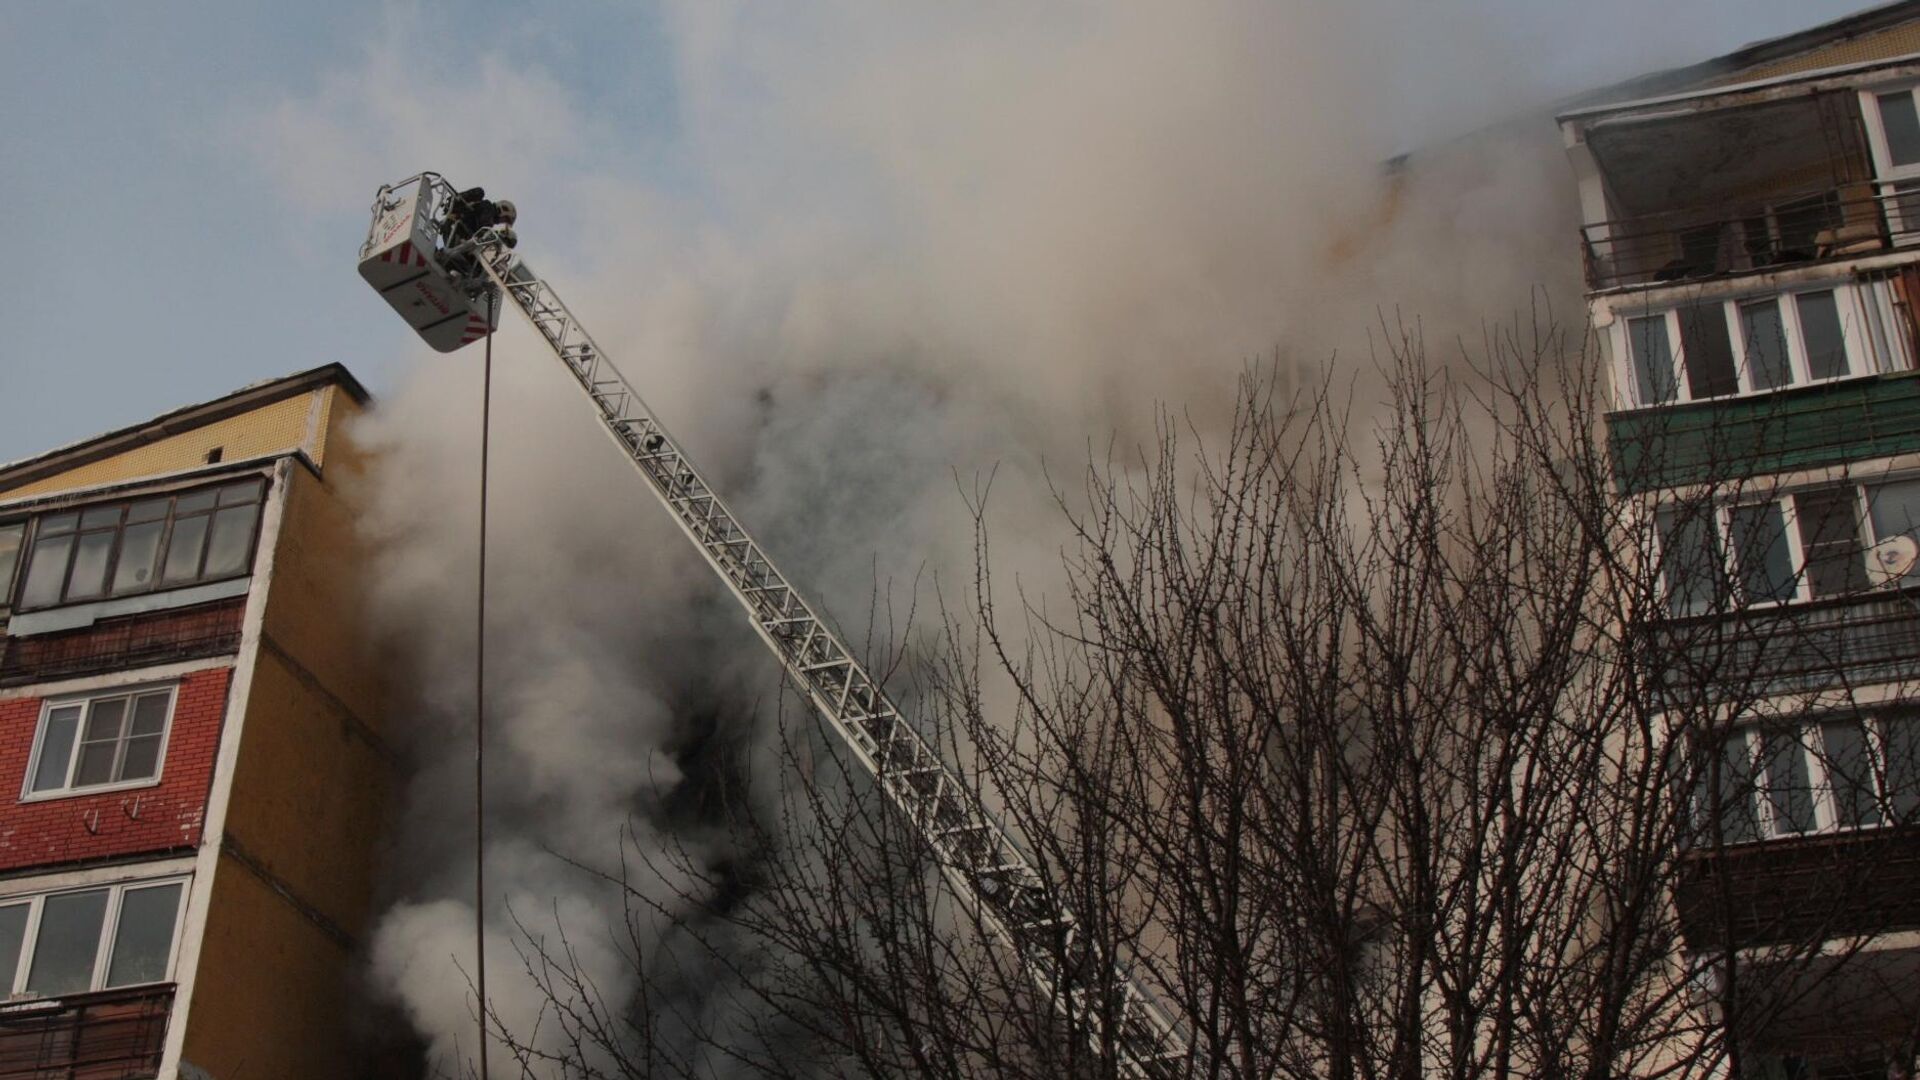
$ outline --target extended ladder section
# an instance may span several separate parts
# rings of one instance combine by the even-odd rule
[[[1182,1075],[1188,1051],[1173,1019],[1121,968],[1089,963],[1091,951],[1070,911],[962,778],[906,719],[877,681],[768,558],[550,285],[517,259],[493,232],[482,230],[468,251],[485,278],[520,310],[592,402],[604,430],[622,450],[747,613],[757,633],[799,687],[927,845],[950,884],[1009,943],[1044,994],[1066,1013],[1089,1027],[1095,1046],[1105,1044],[1109,1016],[1112,1043],[1125,1075],[1156,1078]]]

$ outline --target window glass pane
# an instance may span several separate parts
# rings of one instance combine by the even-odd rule
[[[24,902],[0,907],[0,995],[10,995],[13,991],[30,906]]]
[[[1681,334],[1682,361],[1686,371],[1690,397],[1697,399],[1737,393],[1738,388],[1733,351],[1722,304],[1714,303],[1682,307],[1678,312]]]
[[[1676,615],[1692,614],[1712,609],[1719,598],[1724,565],[1713,525],[1714,509],[1707,504],[1660,510],[1657,514],[1662,556],[1661,569],[1666,586],[1669,612]]]
[[[222,507],[258,502],[263,481],[256,479],[221,487],[218,493],[218,504]]]
[[[1797,493],[1793,498],[1808,582],[1814,597],[1835,596],[1866,589],[1867,585],[1864,560],[1856,516],[1857,509],[1854,488],[1848,486]]]
[[[156,775],[162,736],[156,734],[148,736],[134,736],[127,740],[119,780],[129,780],[152,779]]]
[[[54,603],[59,600],[74,539],[70,534],[49,539],[37,539],[33,547],[21,600],[22,606],[36,606]]]
[[[174,884],[128,890],[124,892],[105,986],[112,987],[165,981],[182,884]]]
[[[164,527],[164,521],[155,521],[128,526],[123,533],[119,558],[114,572],[113,591],[119,593],[143,589],[151,585],[160,542]]]
[[[159,734],[164,731],[170,695],[166,690],[142,695],[135,700],[134,718],[129,731],[134,736]]]
[[[175,514],[185,514],[212,508],[216,499],[216,491],[212,489],[203,489],[198,491],[179,495],[176,500]]]
[[[0,608],[8,607],[12,598],[12,585],[24,531],[24,523],[0,526]]]
[[[117,527],[120,523],[123,506],[116,505],[90,508],[83,511],[80,523],[81,529],[91,529],[109,527]]]
[[[1732,508],[1731,515],[1731,541],[1743,596],[1749,602],[1781,601],[1791,599],[1795,594],[1795,581],[1782,510],[1777,501]]]
[[[1628,320],[1628,333],[1638,392],[1636,404],[1644,406],[1669,402],[1675,399],[1677,391],[1673,374],[1671,347],[1664,315]]]
[[[1839,825],[1845,827],[1880,824],[1882,819],[1876,794],[1872,767],[1862,722],[1857,718],[1820,724],[1822,758]]]
[[[49,997],[90,990],[108,896],[106,889],[87,892],[49,896],[44,902],[26,989]]]
[[[1817,379],[1839,377],[1850,373],[1837,301],[1832,291],[1801,293],[1795,298],[1807,355],[1810,378]]]
[[[126,519],[129,524],[164,520],[171,502],[170,498],[161,498],[137,501],[130,505]]]
[[[58,789],[65,786],[82,708],[76,704],[57,707],[49,712],[31,790],[37,792]]]
[[[1890,163],[1894,165],[1905,165],[1920,162],[1920,117],[1917,113],[1911,91],[1903,90],[1877,95],[1881,119],[1887,138]]]
[[[75,787],[112,782],[114,778],[114,761],[117,754],[127,702],[124,697],[95,702],[90,709],[73,781]]]
[[[220,509],[214,516],[204,575],[210,577],[236,574],[246,569],[253,538],[254,524],[259,512],[253,504]]]
[[[1762,737],[1762,763],[1766,779],[1767,798],[1772,812],[1772,828],[1775,835],[1805,833],[1814,827],[1813,796],[1803,732],[1797,728],[1768,730]]]
[[[141,696],[135,700],[134,712],[117,779],[122,780],[150,779],[157,774],[161,744],[166,724],[169,694],[161,692]]]
[[[97,597],[105,593],[107,568],[116,534],[110,530],[80,534],[72,571],[65,599],[74,600]]]
[[[198,578],[200,560],[209,520],[206,515],[176,520],[169,543],[162,580],[173,584]]]
[[[1894,715],[1882,720],[1883,743],[1886,754],[1886,783],[1889,807],[1895,821],[1904,824],[1920,821],[1920,717],[1909,715]]]
[[[46,515],[39,519],[36,532],[36,536],[46,536],[66,533],[74,530],[78,521],[78,514],[74,512]]]
[[[1695,779],[1696,820],[1703,829],[1710,829],[1718,812],[1719,842],[1730,844],[1749,842],[1760,838],[1759,826],[1748,743],[1745,732],[1734,732],[1722,743],[1718,755],[1701,762],[1702,775]],[[1716,838],[1708,833],[1698,838],[1699,845],[1711,845]]]
[[[1867,490],[1870,521],[1875,542],[1883,542],[1896,536],[1905,535],[1920,541],[1920,479],[1871,486]],[[1920,562],[1907,575],[1905,581],[1912,584],[1920,576]]]
[[[1770,389],[1785,385],[1791,380],[1785,333],[1778,302],[1772,299],[1739,305],[1749,379],[1755,389]]]

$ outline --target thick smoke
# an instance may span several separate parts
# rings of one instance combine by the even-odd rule
[[[1575,313],[1572,185],[1546,111],[1423,155],[1396,181],[1382,164],[1406,142],[1391,105],[1411,80],[1379,29],[1415,6],[1244,3],[898,6],[850,2],[793,7],[701,2],[668,5],[657,28],[665,93],[648,141],[578,100],[548,71],[483,48],[477,61],[421,46],[432,20],[396,15],[357,67],[248,120],[269,169],[325,206],[357,205],[374,184],[428,166],[517,199],[526,256],[559,287],[793,577],[857,628],[877,584],[945,580],[965,588],[972,538],[959,488],[997,467],[992,519],[1001,571],[1043,589],[1059,538],[1045,471],[1069,477],[1090,450],[1149,438],[1155,403],[1167,401],[1205,425],[1247,363],[1362,356],[1379,317],[1419,317],[1430,341],[1469,338],[1546,292]],[[527,1031],[541,1004],[514,955],[509,910],[539,935],[566,928],[585,968],[613,1001],[629,987],[616,897],[554,854],[609,866],[629,824],[647,846],[688,779],[675,753],[715,721],[750,738],[778,683],[699,563],[529,334],[514,327],[498,339],[490,581],[489,980],[503,1018]],[[479,350],[420,358],[361,434],[383,454],[365,499],[368,534],[380,542],[380,636],[413,683],[395,727],[417,761],[394,844],[390,906],[372,937],[370,971],[449,1068],[472,1050],[471,644]],[[1424,86],[1423,136],[1524,112],[1468,86],[1449,113],[1443,86]],[[1422,15],[1423,48],[1486,42]]]

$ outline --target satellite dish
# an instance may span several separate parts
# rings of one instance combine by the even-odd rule
[[[1868,578],[1874,586],[1890,586],[1898,583],[1914,569],[1916,562],[1920,562],[1920,542],[1910,535],[1900,534],[1883,541],[1868,549],[1866,556]]]

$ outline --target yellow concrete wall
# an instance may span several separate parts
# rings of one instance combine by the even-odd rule
[[[304,447],[317,463],[324,463],[325,438],[335,399],[343,396],[338,387],[329,385],[266,404],[249,411],[7,490],[7,498],[42,494],[157,475],[201,465],[212,447],[222,447],[223,459],[231,462]]]
[[[311,925],[271,887],[230,858],[222,856],[215,877],[210,920],[201,946],[199,978],[190,1008],[182,1058],[216,1080],[270,1077],[279,1080],[337,1080],[356,1076],[346,1019],[354,994],[348,951]]]
[[[206,930],[184,1037],[184,1058],[215,1077],[262,1076],[300,1080],[350,1076],[353,952],[310,917],[313,912],[362,942],[370,920],[375,846],[389,809],[391,764],[376,746],[385,697],[378,664],[365,647],[359,601],[372,569],[355,539],[351,509],[337,494],[337,475],[358,465],[359,455],[334,431],[326,484],[302,468],[293,468],[230,797],[224,831],[299,902],[279,894],[253,870],[224,853],[215,874]],[[335,409],[335,422],[358,410]]]
[[[1920,51],[1920,21],[1914,21],[1839,42],[1802,54],[1755,66],[1706,82],[1704,87],[1726,86],[1845,65],[1890,59]]]

